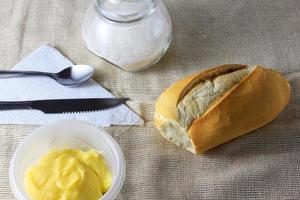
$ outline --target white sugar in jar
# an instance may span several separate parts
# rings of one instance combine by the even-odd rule
[[[96,55],[113,64],[127,71],[139,71],[145,69],[154,64],[162,57],[168,48],[171,40],[171,31],[172,27],[170,17],[166,8],[160,0],[94,0],[88,8],[83,22],[82,31],[83,37],[88,49]]]

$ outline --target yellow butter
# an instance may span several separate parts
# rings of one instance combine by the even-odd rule
[[[53,150],[40,159],[38,163],[30,168],[25,178],[25,184],[28,195],[34,200],[98,200],[110,187],[112,183],[112,175],[102,155],[94,150],[84,151],[73,149],[63,149],[61,150]]]

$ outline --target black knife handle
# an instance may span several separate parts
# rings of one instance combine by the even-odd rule
[[[31,106],[32,106],[32,102],[30,101],[0,101],[0,110],[5,110],[22,109],[32,109]]]

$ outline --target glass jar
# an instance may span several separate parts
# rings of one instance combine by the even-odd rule
[[[171,29],[172,29],[170,17],[166,8],[161,0],[94,0],[87,10],[84,19],[82,29],[82,34],[87,47],[90,51],[112,64],[127,71],[140,71],[156,63],[165,53],[171,41]]]

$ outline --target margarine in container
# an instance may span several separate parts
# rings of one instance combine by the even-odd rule
[[[102,159],[95,162],[104,162],[107,167],[107,171],[108,177],[111,172],[111,182],[107,190],[103,190],[104,194],[99,196],[99,199],[104,200],[108,200],[116,198],[122,186],[125,176],[125,161],[122,151],[119,146],[112,137],[103,130],[97,128],[82,122],[73,120],[63,120],[40,128],[29,134],[19,146],[15,152],[10,164],[9,175],[11,187],[17,200],[33,200],[28,194],[28,187],[26,179],[31,168],[37,165],[46,156],[56,156],[61,153],[68,155],[72,154],[73,158],[77,156],[78,160],[98,156]],[[104,181],[107,177],[103,179],[100,178],[98,181]],[[68,181],[66,178],[62,181]]]
[[[110,170],[106,163],[106,162],[102,155],[93,149],[85,151],[67,148],[60,149],[56,149],[50,150],[47,154],[42,156],[35,164],[30,167],[25,177],[25,189],[30,198],[34,200],[80,200],[98,200],[108,191],[111,186],[112,180],[112,175]]]

